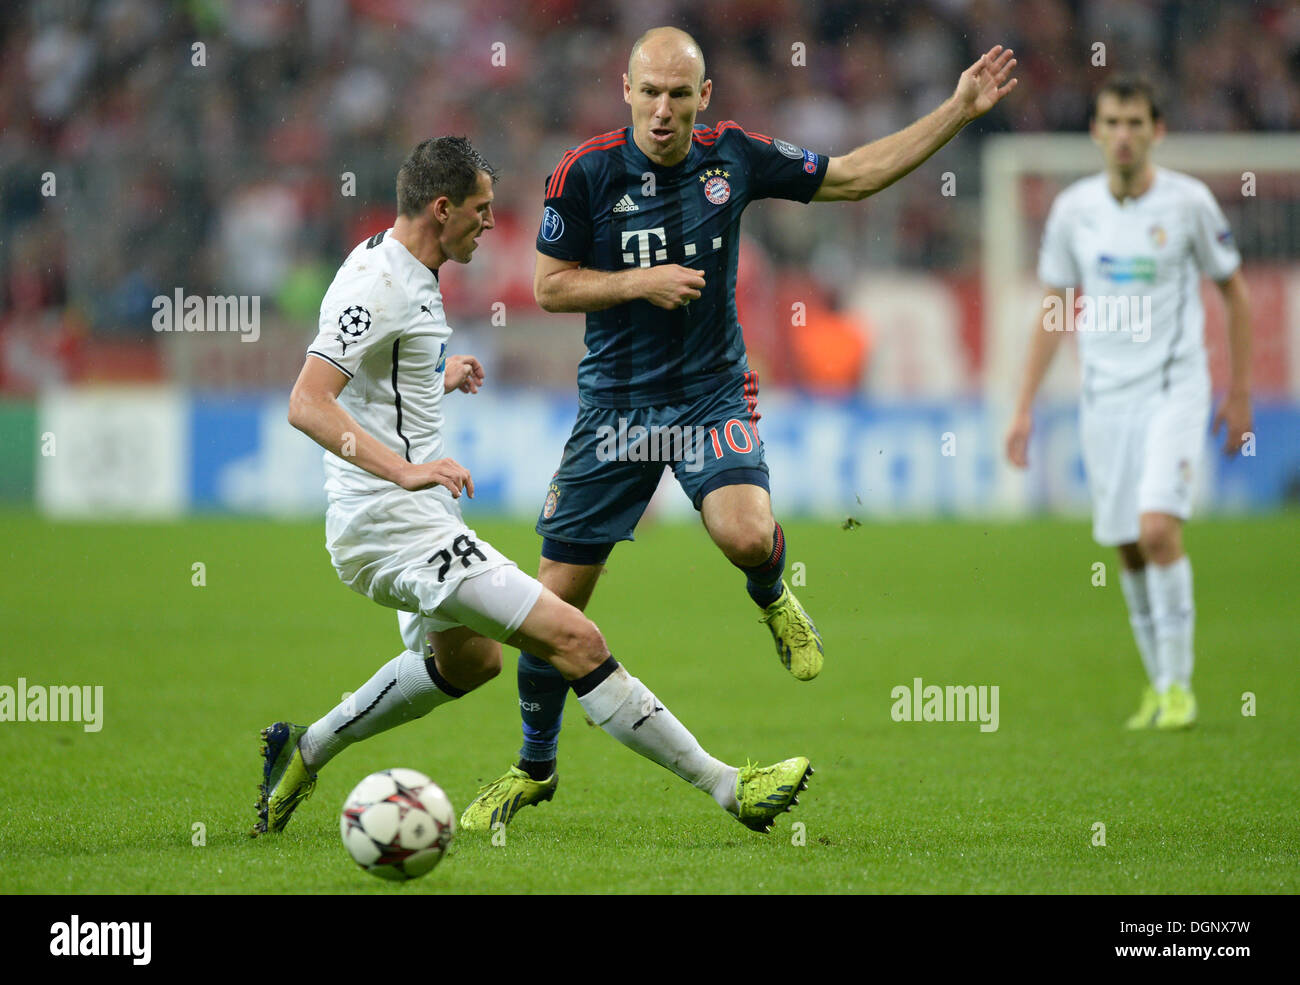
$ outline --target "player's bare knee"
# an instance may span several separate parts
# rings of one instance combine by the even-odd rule
[[[607,657],[609,653],[604,637],[594,622],[579,614],[578,617],[567,622],[562,630],[556,645],[557,654],[563,657],[568,661],[587,670],[592,670],[599,666]]]
[[[747,567],[764,563],[771,554],[773,530],[770,525],[751,522],[743,522],[732,526],[727,532],[723,543],[724,551],[732,562]]]
[[[482,686],[500,673],[500,647],[497,646],[486,652],[474,655],[474,659],[465,664],[461,664],[461,671],[469,685],[469,690]]]
[[[1160,531],[1144,526],[1139,537],[1139,544],[1144,558],[1152,561],[1164,546],[1165,542]]]
[[[1159,514],[1147,514],[1142,517],[1140,523],[1139,544],[1143,555],[1149,561],[1160,564],[1168,563],[1178,554],[1180,546],[1179,527],[1177,520],[1171,517]]]
[[[584,617],[575,634],[575,656],[580,658],[593,668],[602,664],[609,654],[608,648],[602,633],[593,621]]]
[[[588,619],[588,629],[585,650],[597,664],[602,663],[611,654],[603,634],[594,622]]]
[[[495,641],[484,638],[478,638],[470,645],[462,647],[457,654],[455,674],[464,682],[467,689],[476,688],[496,677],[502,669],[502,649],[500,644]]]
[[[480,683],[486,683],[500,674],[502,667],[502,659],[501,646],[497,645],[484,655],[478,666],[478,672],[481,679]]]

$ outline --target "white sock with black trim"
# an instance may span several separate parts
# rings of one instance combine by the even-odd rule
[[[423,655],[407,650],[388,662],[355,692],[310,726],[299,742],[305,765],[314,773],[349,745],[423,716],[434,708],[466,693],[443,682],[441,687],[435,684]]]
[[[605,731],[624,745],[680,776],[711,796],[722,808],[735,812],[735,788],[737,770],[709,755],[692,735],[640,680],[632,676],[611,656],[604,666],[570,684],[588,716]]]

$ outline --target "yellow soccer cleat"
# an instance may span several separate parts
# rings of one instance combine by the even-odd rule
[[[552,800],[558,785],[558,773],[553,773],[546,781],[537,781],[530,778],[527,773],[512,765],[507,773],[491,783],[481,787],[475,799],[467,806],[460,819],[461,830],[486,832],[491,831],[498,822],[505,826],[524,807]]]
[[[1129,730],[1140,730],[1152,727],[1156,724],[1156,719],[1160,709],[1160,695],[1152,686],[1148,686],[1144,691],[1138,711],[1131,716],[1125,723],[1125,728]]]
[[[752,830],[762,833],[769,831],[778,815],[788,811],[798,804],[797,794],[807,787],[808,781],[814,771],[806,757],[795,757],[767,767],[748,764],[738,772],[736,784],[736,806],[735,815],[740,822]]]
[[[1195,723],[1197,715],[1197,707],[1195,699],[1191,691],[1173,683],[1161,696],[1159,713],[1154,726],[1162,730],[1172,730],[1189,728]]]
[[[767,625],[775,641],[779,659],[795,678],[804,681],[814,679],[822,670],[824,653],[822,642],[814,624],[783,580],[782,591],[777,600],[763,610],[761,621]]]
[[[259,799],[256,805],[258,819],[250,833],[254,838],[261,834],[282,832],[296,808],[310,796],[316,785],[317,776],[306,769],[298,743],[308,727],[277,722],[261,731],[264,778],[259,787]]]

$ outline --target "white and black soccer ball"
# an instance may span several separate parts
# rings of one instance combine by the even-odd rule
[[[350,339],[356,339],[363,335],[371,326],[371,315],[364,307],[353,305],[345,309],[339,317],[339,328],[343,335]]]
[[[394,881],[409,880],[428,873],[441,861],[454,836],[455,816],[453,807],[443,790],[422,773],[411,769],[395,768],[372,774],[360,782],[347,798],[341,814],[340,829],[344,845],[357,864],[375,876]]]

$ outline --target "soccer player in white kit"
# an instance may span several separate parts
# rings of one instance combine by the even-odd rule
[[[596,624],[519,569],[464,524],[458,501],[462,491],[474,496],[471,472],[443,453],[441,397],[454,389],[474,394],[485,378],[475,358],[446,354],[451,331],[445,320],[436,271],[445,261],[469,262],[482,232],[492,228],[494,170],[463,137],[440,137],[421,142],[402,166],[397,177],[398,215],[393,226],[355,247],[322,300],[319,330],[290,398],[289,422],[326,448],[327,549],[344,584],[397,611],[404,648],[350,696],[308,727],[277,722],[263,730],[263,774],[253,835],[282,831],[294,811],[313,791],[318,770],[350,744],[421,716],[479,686],[500,672],[502,641],[545,657],[563,674],[591,719],[614,738],[694,784],[752,830],[769,831],[776,816],[792,807],[812,772],[807,758],[796,757],[768,767],[734,768],[710,756],[655,696],[612,657]]]
[[[1196,721],[1196,703],[1192,690],[1194,608],[1191,564],[1182,547],[1182,524],[1191,515],[1194,484],[1200,474],[1211,400],[1199,279],[1204,275],[1216,281],[1226,302],[1231,366],[1230,389],[1214,420],[1214,432],[1226,425],[1225,453],[1236,454],[1253,426],[1249,394],[1250,314],[1246,287],[1228,223],[1208,188],[1193,177],[1151,165],[1150,149],[1166,132],[1152,87],[1140,79],[1118,78],[1103,85],[1095,98],[1090,132],[1104,155],[1106,171],[1074,183],[1054,200],[1044,232],[1037,274],[1046,287],[1043,318],[1034,330],[1017,409],[1005,441],[1008,459],[1025,468],[1033,399],[1066,329],[1076,329],[1083,374],[1079,432],[1093,506],[1093,535],[1098,544],[1118,547],[1123,595],[1149,684],[1127,728],[1185,729]],[[1084,287],[1078,324],[1073,324],[1075,285]]]

